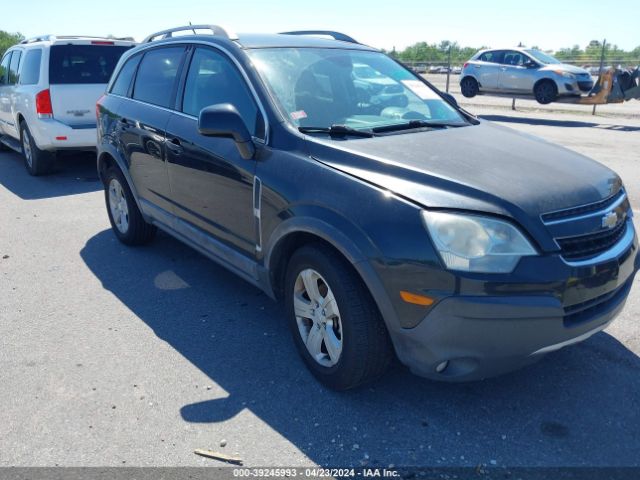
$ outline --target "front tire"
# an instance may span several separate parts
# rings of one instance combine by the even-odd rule
[[[558,90],[557,86],[554,81],[548,80],[544,80],[537,84],[534,88],[534,95],[536,100],[541,104],[548,104],[553,102],[557,100],[558,94]]]
[[[20,124],[20,135],[22,148],[22,152],[24,159],[26,168],[29,174],[33,176],[38,176],[50,173],[53,169],[54,161],[54,155],[50,152],[40,150],[37,146],[25,121],[21,121]]]
[[[461,90],[462,95],[467,98],[472,98],[476,96],[479,92],[479,85],[477,81],[472,77],[464,77],[460,84]]]
[[[131,191],[126,180],[120,170],[116,168],[110,168],[105,175],[105,198],[108,215],[113,230],[118,239],[123,243],[129,245],[141,245],[149,243],[154,237],[156,233],[156,227],[145,220],[140,211],[134,199]]]
[[[388,368],[393,357],[392,348],[385,325],[371,295],[357,273],[338,253],[320,243],[302,247],[293,254],[288,266],[285,282],[285,300],[290,329],[297,348],[308,368],[321,383],[334,390],[346,390],[369,382],[381,376]]]

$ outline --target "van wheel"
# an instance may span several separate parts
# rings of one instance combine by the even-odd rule
[[[26,122],[22,121],[20,124],[20,133],[22,149],[22,153],[24,158],[26,168],[29,173],[34,176],[44,175],[49,173],[53,170],[54,160],[54,155],[50,152],[44,151],[39,149],[34,141]]]
[[[123,243],[129,245],[142,245],[150,242],[154,237],[157,230],[155,226],[145,221],[134,199],[131,191],[122,173],[116,168],[110,168],[105,175],[105,198],[109,219],[113,230],[118,239]]]
[[[386,371],[392,359],[392,346],[384,323],[371,295],[355,271],[339,254],[321,244],[303,246],[293,254],[288,266],[285,282],[285,300],[290,329],[296,346],[306,365],[317,379],[328,387],[337,390],[350,389],[378,378]]]
[[[461,90],[462,95],[467,98],[471,98],[476,96],[479,92],[479,86],[477,81],[472,77],[464,77],[460,84]]]
[[[553,81],[549,80],[544,80],[536,85],[534,88],[534,95],[536,100],[541,104],[548,104],[554,102],[557,98],[558,94],[558,90],[556,85]]]

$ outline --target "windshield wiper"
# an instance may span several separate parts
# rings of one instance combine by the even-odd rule
[[[409,122],[376,127],[372,128],[372,131],[376,133],[386,132],[411,129],[424,128],[438,128],[461,127],[469,125],[465,123],[444,122],[423,120],[410,120]]]
[[[329,127],[317,127],[309,126],[299,127],[298,130],[302,133],[327,133],[332,136],[355,136],[368,138],[376,136],[372,131],[366,130],[360,130],[344,125],[334,124]]]

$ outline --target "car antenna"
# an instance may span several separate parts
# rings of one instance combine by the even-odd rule
[[[192,30],[195,36],[197,34],[195,29],[193,27]],[[190,20],[189,22],[189,26],[192,26],[192,22]]]

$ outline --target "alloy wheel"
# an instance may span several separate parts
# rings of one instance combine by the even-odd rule
[[[312,269],[305,269],[299,273],[294,284],[293,301],[294,310],[299,333],[311,357],[320,365],[326,367],[332,367],[338,363],[342,352],[343,344],[343,332],[341,318],[336,299],[330,287],[324,278],[316,271]]]
[[[29,167],[32,168],[33,166],[33,155],[29,133],[26,129],[23,132],[22,143],[24,156]]]
[[[129,212],[126,197],[122,186],[117,179],[113,178],[109,183],[109,205],[112,218],[117,229],[123,234],[127,233],[129,226]]]

